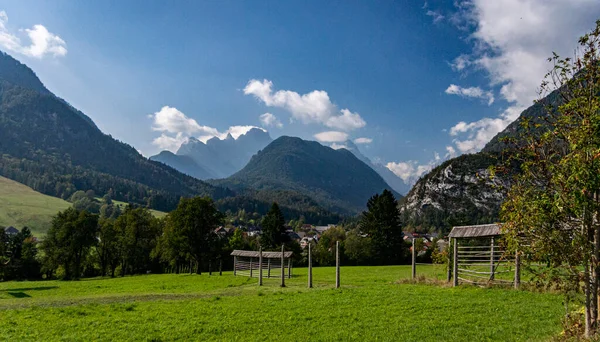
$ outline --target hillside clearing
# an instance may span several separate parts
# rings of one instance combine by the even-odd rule
[[[256,279],[234,276],[228,272],[223,275],[151,275],[109,279],[91,279],[74,282],[49,281],[41,282],[14,282],[0,283],[0,340],[229,340],[280,340],[301,341],[308,340],[402,340],[406,341],[441,340],[463,341],[484,340],[519,341],[546,340],[559,333],[561,317],[563,313],[562,298],[558,295],[509,290],[466,287],[453,288],[429,285],[399,284],[395,280],[409,278],[410,266],[387,266],[383,267],[342,267],[342,289],[333,289],[335,268],[314,268],[315,289],[306,289],[306,269],[294,269],[294,278],[287,280],[287,288],[280,288],[276,279],[265,280],[265,286],[258,288]],[[443,268],[423,267],[421,273],[435,278],[443,277]]]
[[[51,223],[52,217],[58,212],[66,209],[72,205],[70,203],[61,199],[42,194],[22,184],[0,176],[0,226],[13,226],[20,229],[27,225],[36,236],[44,235]]]

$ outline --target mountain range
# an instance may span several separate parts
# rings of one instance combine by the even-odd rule
[[[272,140],[268,133],[264,130],[259,128],[251,128],[250,130],[236,138],[229,134],[223,139],[216,137],[209,139],[205,143],[195,138],[190,138],[188,141],[181,145],[176,154],[164,151],[157,155],[150,157],[151,160],[159,161],[175,168],[182,172],[200,179],[204,180],[212,178],[225,178],[230,176],[243,168],[254,154],[269,144]]]
[[[225,179],[213,181],[212,184],[233,189],[234,191],[252,189],[260,191],[287,190],[294,191],[308,196],[324,207],[332,211],[350,214],[355,214],[364,209],[366,202],[373,194],[381,192],[385,189],[392,189],[379,174],[349,151],[345,149],[336,150],[313,141],[308,141],[293,137],[282,136],[277,139],[253,156],[248,164],[240,171]],[[396,193],[396,197],[402,197]]]
[[[147,160],[134,148],[103,133],[90,118],[50,92],[31,69],[3,52],[0,57],[0,175],[26,185],[41,193],[65,199],[78,190],[93,190],[98,196],[111,192],[114,199],[164,211],[172,211],[181,197],[198,196],[211,196],[222,211],[244,210],[264,215],[272,202],[277,201],[289,219],[304,216],[307,222],[336,222],[342,218],[337,214],[353,215],[363,210],[369,197],[390,187],[371,167],[347,150],[338,150],[298,138],[282,137],[273,141],[265,130],[254,128],[236,138],[230,135],[223,139],[213,138],[204,142],[192,138],[175,153],[163,152]],[[200,179],[220,178],[209,183]]]
[[[452,226],[495,222],[499,220],[499,209],[511,184],[512,175],[517,172],[519,166],[515,165],[501,173],[497,173],[492,177],[489,171],[490,166],[504,165],[504,155],[512,153],[514,145],[522,143],[521,136],[525,131],[521,124],[525,119],[539,126],[538,130],[547,127],[548,123],[542,119],[546,113],[548,106],[556,108],[560,102],[558,89],[523,111],[518,118],[499,133],[478,153],[462,155],[444,162],[422,177],[418,181],[406,196],[400,202],[400,207],[405,224],[423,230],[431,229],[448,231]]]

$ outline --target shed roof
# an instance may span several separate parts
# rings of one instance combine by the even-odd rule
[[[467,226],[459,226],[453,227],[452,231],[450,232],[449,237],[454,238],[464,238],[487,237],[496,236],[501,235],[501,223],[496,223],[494,224],[477,225]]]
[[[259,257],[259,253],[260,252],[256,251],[235,250],[229,255],[233,256],[250,257],[254,257],[258,258]],[[262,252],[262,254],[263,258],[272,259],[280,259],[281,257],[281,252]],[[285,252],[284,253],[284,258],[290,258],[293,254],[293,252],[289,251]]]

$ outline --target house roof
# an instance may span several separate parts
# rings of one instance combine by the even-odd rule
[[[477,225],[467,226],[459,226],[453,227],[452,231],[450,232],[449,237],[454,238],[465,238],[486,237],[497,236],[502,234],[501,229],[501,223],[496,223],[494,224]]]
[[[18,234],[20,231],[14,227],[10,226],[5,228],[5,232],[10,235],[14,234]]]
[[[233,256],[250,257],[254,257],[258,258],[259,257],[259,253],[260,252],[256,251],[235,250],[229,255]],[[262,256],[263,258],[272,259],[280,259],[282,253],[280,252],[262,252]],[[290,258],[293,254],[293,252],[289,251],[285,252],[284,253],[284,258]]]

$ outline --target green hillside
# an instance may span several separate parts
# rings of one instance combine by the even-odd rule
[[[61,199],[42,194],[24,185],[0,176],[0,226],[14,226],[20,229],[24,226],[30,227],[36,236],[44,234],[51,222],[52,217],[59,211],[61,211],[71,206],[71,204]]]
[[[364,209],[368,199],[376,193],[380,193],[385,189],[391,189],[379,174],[346,149],[335,150],[312,141],[307,141],[294,137],[282,136],[257,153],[243,169],[230,177],[222,180],[214,181],[215,185],[223,186],[237,191],[249,188],[270,193],[283,190],[297,192],[311,198],[319,205],[331,211],[347,214],[353,214],[358,213]],[[402,196],[395,194],[397,198]]]

